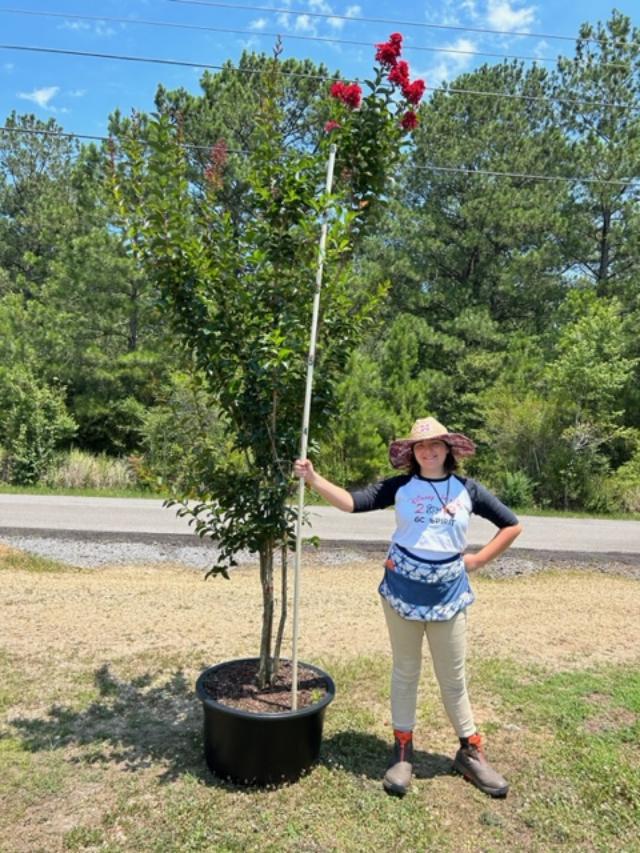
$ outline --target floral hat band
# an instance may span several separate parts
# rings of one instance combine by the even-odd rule
[[[468,457],[475,453],[476,447],[473,441],[461,433],[451,433],[433,417],[428,417],[416,420],[408,437],[395,440],[389,445],[389,458],[392,466],[397,469],[410,467],[413,457],[413,445],[420,441],[438,439],[446,443],[456,457]]]

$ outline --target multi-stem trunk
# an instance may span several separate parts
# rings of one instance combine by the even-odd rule
[[[287,564],[288,556],[288,550],[286,538],[281,544],[281,593],[280,616],[275,645],[273,667],[273,677],[277,676],[280,662],[281,649],[283,637],[287,616],[288,568]]]
[[[258,675],[258,687],[262,689],[271,683],[273,671],[272,647],[274,605],[273,568],[273,542],[269,539],[261,545],[259,554],[263,604],[262,615],[262,628],[260,654],[260,661]]]

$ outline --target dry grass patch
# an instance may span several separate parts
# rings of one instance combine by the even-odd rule
[[[42,649],[62,666],[72,668],[86,656],[100,663],[137,654],[169,656],[198,664],[257,653],[261,596],[256,568],[247,566],[236,571],[230,581],[215,579],[204,582],[200,573],[182,567],[113,568],[40,574],[7,570],[2,573],[2,599],[10,618],[3,637],[6,651],[20,658],[42,660]],[[568,571],[498,581],[477,577],[472,580],[478,601],[470,610],[471,652],[562,668],[632,660],[640,647],[640,585],[634,580],[614,575]],[[301,654],[314,659],[388,653],[388,638],[376,590],[382,571],[375,561],[337,567],[323,565],[317,561],[306,564],[302,577]]]

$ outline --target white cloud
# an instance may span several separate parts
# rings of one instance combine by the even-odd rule
[[[251,21],[249,25],[250,29],[256,30],[260,30],[264,29],[267,25],[267,18],[260,18]]]
[[[85,31],[91,29],[90,24],[84,21],[65,21],[57,28],[64,29],[68,29],[74,31]]]
[[[71,97],[78,98],[82,97],[87,94],[87,90],[85,89],[77,89],[75,90],[70,90],[67,94]]]
[[[8,62],[3,64],[2,68],[5,72],[9,73],[13,71],[15,67],[14,63]]]
[[[454,42],[443,46],[454,51],[465,51],[465,53],[448,53],[440,54],[440,58],[436,64],[428,69],[424,75],[414,72],[415,76],[422,76],[426,78],[426,82],[429,87],[437,87],[464,72],[472,63],[475,57],[470,53],[478,48],[473,41],[467,38],[461,37]]]
[[[72,31],[81,32],[91,31],[96,35],[100,37],[109,37],[116,34],[116,30],[112,27],[101,21],[98,22],[93,25],[85,21],[79,21],[69,20],[58,26],[59,29],[67,29]]]
[[[342,30],[346,22],[345,18],[352,18],[360,15],[362,11],[360,5],[351,5],[345,10],[342,17],[329,17],[326,22],[328,26],[335,30]]]
[[[487,21],[492,28],[508,31],[521,30],[526,30],[535,21],[536,6],[525,6],[521,8],[515,8],[521,4],[523,0],[488,0],[487,15]]]
[[[289,29],[291,25],[290,20],[290,15],[287,13],[282,13],[277,15],[277,22],[284,28]]]
[[[97,23],[94,29],[95,34],[102,37],[110,37],[116,34],[117,31],[113,28],[102,23]]]
[[[29,93],[21,92],[17,94],[19,98],[33,102],[43,109],[53,110],[49,103],[57,94],[60,90],[60,86],[50,86],[36,89]]]
[[[306,14],[296,16],[295,27],[296,32],[315,32],[315,28],[314,23],[310,17]]]
[[[540,40],[536,45],[534,49],[534,55],[541,59],[547,57],[550,46],[545,40]]]
[[[425,17],[428,23],[437,24],[443,26],[459,26],[461,22],[458,13],[462,8],[458,0],[444,0],[439,5],[437,10],[426,9],[425,13]]]
[[[476,21],[480,16],[477,8],[477,4],[476,0],[464,0],[460,4],[461,11],[465,12],[472,21]]]

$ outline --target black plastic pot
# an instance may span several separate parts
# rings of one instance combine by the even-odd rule
[[[204,718],[204,740],[205,756],[208,767],[217,776],[240,784],[257,785],[277,784],[296,780],[317,761],[320,749],[325,710],[335,696],[335,685],[330,676],[316,666],[301,663],[326,681],[327,691],[324,697],[315,704],[292,711],[273,713],[249,712],[225,705],[212,699],[203,686],[205,680],[212,672],[239,661],[229,661],[209,668],[200,674],[196,684],[196,692],[203,704]]]

